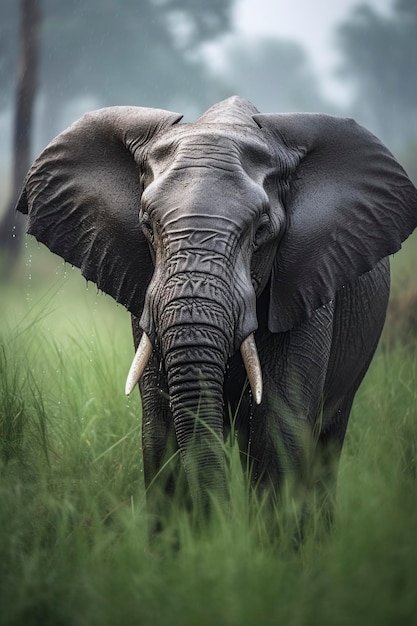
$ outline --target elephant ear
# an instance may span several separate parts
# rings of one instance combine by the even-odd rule
[[[253,118],[269,137],[277,153],[281,195],[287,218],[286,231],[281,241],[272,269],[269,326],[272,332],[286,331],[308,318],[314,311],[334,298],[336,291],[371,269],[383,258],[400,250],[401,242],[408,237],[417,225],[417,191],[402,168],[389,151],[376,137],[352,120],[319,114],[259,114]]]
[[[141,191],[140,166],[142,150],[154,136],[181,119],[181,115],[157,109],[121,106],[102,109],[86,114],[54,139],[38,157],[27,176],[17,209],[28,216],[27,231],[68,262],[80,268],[85,279],[96,283],[99,289],[107,293],[137,316],[141,314],[145,292],[153,271],[148,245],[139,225],[139,215]]]

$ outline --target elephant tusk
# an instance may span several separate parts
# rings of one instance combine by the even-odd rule
[[[130,395],[142,374],[148,362],[153,350],[152,343],[144,331],[142,337],[132,363],[127,377],[125,389],[125,394]]]
[[[253,333],[245,339],[241,345],[240,350],[254,399],[255,399],[256,404],[260,405],[262,398],[262,374],[258,355],[254,335]]]

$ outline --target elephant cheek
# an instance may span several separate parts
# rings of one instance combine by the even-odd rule
[[[154,347],[157,347],[159,343],[158,338],[158,322],[155,313],[154,303],[159,289],[159,285],[157,281],[156,271],[150,283],[146,293],[143,310],[139,322],[139,326],[147,336]]]
[[[277,242],[272,243],[264,246],[261,249],[254,253],[251,264],[251,281],[257,297],[259,297],[265,288],[270,278],[274,261],[277,251]]]
[[[241,272],[239,278],[236,282],[237,285],[233,297],[235,303],[235,307],[237,312],[235,320],[234,340],[232,346],[232,351],[228,356],[232,356],[239,351],[244,341],[258,329],[256,293],[252,283],[249,268],[246,272]]]

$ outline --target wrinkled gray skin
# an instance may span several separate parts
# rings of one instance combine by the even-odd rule
[[[378,139],[351,120],[312,114],[262,115],[248,102],[235,96],[212,107],[193,124],[180,124],[181,115],[160,110],[120,106],[87,114],[58,137],[43,152],[30,170],[18,208],[29,215],[27,230],[131,311],[136,348],[144,330],[153,344],[152,355],[140,381],[143,410],[143,458],[151,511],[157,515],[164,509],[160,491],[171,494],[176,488],[175,462],[160,471],[168,455],[178,448],[192,505],[199,514],[210,509],[211,496],[227,503],[228,487],[222,442],[229,429],[230,415],[236,415],[236,427],[244,465],[254,485],[276,495],[284,473],[295,472],[307,488],[314,484],[328,494],[332,487],[353,398],[373,356],[384,322],[389,290],[389,254],[396,252],[417,224],[417,192],[399,164]],[[259,406],[253,402],[239,350],[243,340],[254,332],[263,376],[263,397]]]

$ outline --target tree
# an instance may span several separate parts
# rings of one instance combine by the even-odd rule
[[[211,101],[216,88],[199,53],[204,43],[224,33],[230,26],[230,11],[233,0],[213,0],[208,3],[204,0],[73,0],[69,2],[53,0],[43,0],[44,12],[40,82],[42,126],[41,143],[48,141],[72,119],[71,108],[77,100],[89,101],[90,106],[108,106],[116,104],[139,104],[145,106],[203,108]]]
[[[412,138],[417,139],[417,73],[415,63],[417,56],[417,3],[413,0],[397,0],[394,5],[392,15],[385,16],[366,4],[357,7],[347,21],[341,24],[337,31],[338,44],[343,56],[341,73],[352,82],[355,92],[354,110],[357,117],[370,126],[393,147],[400,146]]]
[[[200,50],[205,42],[225,32],[230,26],[230,9],[234,0],[142,0],[22,0],[23,16],[32,15],[20,40],[19,67],[24,69],[18,82],[15,113],[14,168],[12,200],[6,211],[0,230],[0,243],[5,247],[16,219],[13,206],[32,157],[28,141],[32,126],[31,122],[38,71],[36,50],[29,51],[25,46],[29,39],[36,41],[39,24],[31,7],[42,5],[41,52],[39,74],[39,107],[43,121],[36,125],[41,128],[39,146],[42,147],[79,114],[74,112],[74,105],[80,100],[84,100],[86,108],[124,104],[185,109],[185,113],[209,105],[218,94],[217,84],[209,75]],[[18,53],[17,22],[17,8],[15,0],[1,0],[3,10],[0,34],[0,109],[11,106],[15,71]],[[15,251],[18,240],[18,227],[10,244]]]
[[[19,41],[17,33],[19,32],[19,13],[20,3],[15,0],[0,0],[1,6],[0,39],[0,110],[9,106],[13,95],[15,84],[15,80]]]
[[[23,181],[30,164],[31,156],[31,142],[33,111],[37,86],[40,15],[39,0],[20,0],[21,16],[17,81],[15,101],[15,110],[13,144],[13,174],[11,195],[8,208],[0,225],[0,245],[5,256],[9,257],[9,261],[13,262],[18,252],[24,229],[23,221],[15,214],[14,207],[18,198]]]

